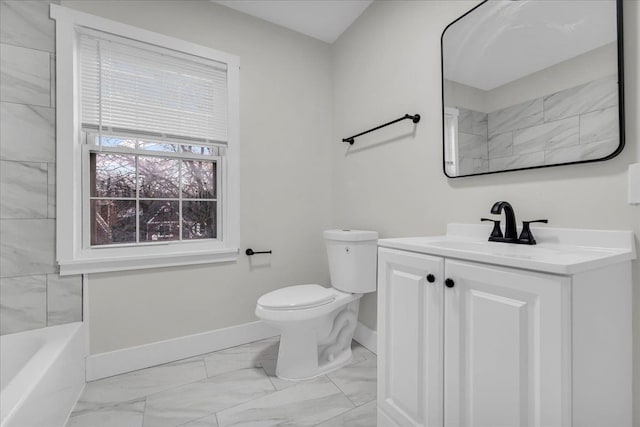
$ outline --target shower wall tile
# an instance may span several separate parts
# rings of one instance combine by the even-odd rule
[[[56,217],[56,169],[54,163],[49,163],[47,169],[47,185],[48,189],[47,194],[47,217],[52,219]]]
[[[0,161],[0,218],[4,219],[27,218],[47,218],[48,208],[47,163]]]
[[[460,132],[458,135],[459,139],[458,150],[458,156],[461,158],[467,158],[488,159],[488,149],[486,136],[469,134]]]
[[[604,140],[618,138],[619,134],[618,105],[604,109],[592,112],[580,116],[580,144],[587,144]]]
[[[47,326],[59,325],[74,322],[82,321],[82,276],[69,276],[61,277],[57,274],[47,275]]]
[[[513,131],[513,154],[515,155],[574,145],[579,144],[579,119],[577,116],[561,120],[547,123],[520,130]]]
[[[489,172],[515,169],[539,166],[545,165],[545,155],[544,151],[530,153],[495,159],[489,159]]]
[[[619,141],[618,137],[613,139],[605,140],[587,144],[583,144],[551,150],[545,152],[545,164],[554,164],[579,161],[601,159],[613,153],[619,145]]]
[[[46,277],[42,275],[5,278],[0,279],[0,335],[18,332],[44,327],[46,326]]]
[[[46,52],[0,43],[0,101],[19,103],[41,106],[50,107],[50,76],[50,54]]]
[[[2,125],[0,129],[0,159],[7,160],[55,163],[55,110],[51,108],[0,102],[0,118]]]
[[[497,134],[489,138],[488,143],[488,149],[489,159],[501,158],[502,157],[508,157],[513,155],[513,132],[507,132],[502,134]]]
[[[489,113],[488,116],[488,136],[491,137],[498,134],[518,129],[521,129],[541,124],[543,123],[543,105],[542,98],[538,98]]]
[[[56,273],[57,268],[55,262],[55,241],[54,237],[55,227],[55,221],[50,219],[5,219],[0,221],[0,233],[3,237],[0,241],[0,273],[2,277],[9,277],[26,275]]]
[[[3,1],[0,2],[0,42],[18,46],[51,52],[55,52],[55,24],[53,20],[49,18],[49,2],[43,1],[29,1],[25,0],[13,1]]]
[[[618,104],[618,91],[617,76],[613,75],[555,93],[544,97],[544,117],[545,121],[552,121],[610,107]]]
[[[55,109],[56,105],[56,54],[50,54],[50,107]]]
[[[458,171],[458,175],[468,175],[473,174],[484,173],[489,172],[489,159],[460,158],[459,166]]]
[[[487,113],[461,108],[459,108],[458,127],[459,132],[467,133],[470,134],[486,136],[487,135],[488,117]]]

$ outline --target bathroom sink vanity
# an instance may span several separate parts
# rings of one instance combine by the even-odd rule
[[[483,225],[449,224],[446,236],[378,240],[378,426],[630,426],[632,413],[631,388],[632,366],[631,261],[636,257],[633,232],[541,228],[532,228],[539,244],[527,246],[486,241],[492,228]]]

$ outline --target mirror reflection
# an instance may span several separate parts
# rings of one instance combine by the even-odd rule
[[[616,0],[590,0],[546,1],[542,0],[492,1],[485,2],[451,24],[443,33],[442,42],[444,138],[444,168],[447,176],[453,177],[605,159],[615,156],[622,149],[623,139],[620,133],[621,111],[619,99],[617,4]]]

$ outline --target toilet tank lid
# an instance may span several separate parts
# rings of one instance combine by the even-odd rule
[[[326,288],[316,284],[307,284],[303,285],[291,286],[272,291],[264,295],[258,299],[258,305],[270,309],[301,309],[314,307],[332,302],[336,299],[336,293],[334,289],[330,288]]]
[[[328,240],[345,241],[369,241],[378,239],[378,233],[375,231],[360,230],[344,229],[337,229],[333,230],[328,230],[324,231],[324,238]]]

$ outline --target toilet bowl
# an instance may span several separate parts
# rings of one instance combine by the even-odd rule
[[[329,230],[324,232],[329,260],[330,274],[333,287],[328,288],[315,284],[308,284],[285,287],[268,293],[258,299],[255,312],[257,317],[280,331],[280,344],[275,374],[280,378],[288,380],[302,380],[319,376],[344,365],[351,360],[351,342],[357,323],[359,301],[363,293],[373,292],[376,288],[377,232],[354,230]]]

